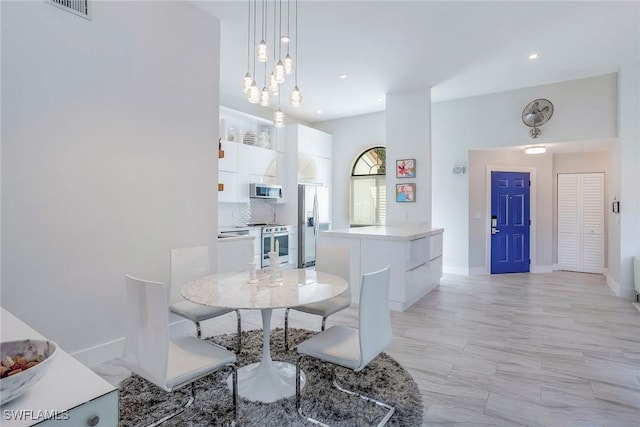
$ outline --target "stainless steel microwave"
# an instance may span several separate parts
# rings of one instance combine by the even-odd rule
[[[282,198],[282,186],[280,185],[257,183],[251,183],[250,186],[250,197],[253,198],[279,199]]]

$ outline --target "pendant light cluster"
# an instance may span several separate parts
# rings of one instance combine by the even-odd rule
[[[295,52],[294,56],[297,60],[298,34],[298,0],[295,0],[295,7],[294,38],[291,37],[290,0],[286,0],[286,24],[282,18],[282,0],[261,0],[260,21],[259,26],[257,21],[258,13],[258,0],[248,0],[247,29],[247,71],[243,80],[243,90],[249,102],[265,107],[276,106],[273,118],[274,126],[279,127],[284,127],[284,114],[281,109],[280,101],[284,83],[289,75],[293,75],[293,88],[290,93],[289,98],[291,106],[299,107],[302,101],[302,97],[297,80],[298,63],[294,64],[291,54],[291,45],[295,37]],[[259,77],[256,73],[257,62],[263,64],[261,72],[262,82],[262,90],[260,90],[257,81]],[[269,25],[269,4],[273,4],[273,24]],[[270,32],[273,37],[273,44],[268,44]],[[286,25],[286,34],[281,33]],[[271,65],[269,56],[272,51]]]

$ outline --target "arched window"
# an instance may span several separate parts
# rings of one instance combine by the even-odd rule
[[[384,225],[386,217],[386,167],[385,163],[386,151],[385,147],[373,147],[360,154],[354,164],[351,175],[350,214],[350,224],[353,226],[376,225]]]

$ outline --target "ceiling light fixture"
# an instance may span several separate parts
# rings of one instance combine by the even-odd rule
[[[321,114],[324,112],[322,110],[318,109],[317,112],[317,114]]]
[[[349,76],[346,74],[341,74],[340,73],[339,78],[344,80],[345,79]]]
[[[534,146],[530,147],[527,147],[525,150],[525,154],[542,154],[546,152],[546,147],[544,146]]]
[[[292,84],[293,88],[290,93],[289,99],[292,106],[297,107],[301,105],[302,97],[298,84],[298,64],[294,64],[294,58],[298,58],[298,1],[295,2],[295,25],[292,29],[291,22],[292,18],[290,0],[287,1],[286,29],[283,28],[282,15],[282,0],[271,0],[274,9],[273,18],[273,27],[270,28],[268,16],[270,0],[262,0],[261,21],[261,29],[257,28],[257,0],[248,0],[247,35],[247,72],[243,79],[242,89],[250,103],[258,103],[262,106],[267,107],[271,104],[275,104],[276,108],[273,115],[275,127],[284,127],[284,114],[281,109],[279,97],[277,104],[271,101],[273,96],[279,96],[283,89],[281,85],[285,83],[286,75],[295,74]],[[256,62],[264,62],[263,89],[259,90],[256,73]],[[267,42],[273,35],[273,46],[268,46]],[[260,42],[256,44],[258,30],[260,30]],[[252,63],[251,51],[255,52]],[[286,53],[282,50],[286,43]],[[274,55],[269,59],[271,50]],[[291,56],[291,51],[295,52],[295,55]],[[253,22],[250,18],[253,12]],[[250,48],[252,41],[254,49]],[[267,67],[272,58],[273,62]],[[285,53],[284,60],[281,53]],[[287,34],[282,34],[285,29]],[[290,46],[295,42],[295,47]],[[272,70],[269,74],[268,69]]]
[[[538,53],[532,53],[528,56],[529,60],[533,60],[538,58]]]

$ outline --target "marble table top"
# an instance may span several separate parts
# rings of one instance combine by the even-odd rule
[[[239,309],[257,309],[293,307],[325,300],[338,295],[345,291],[348,286],[345,280],[337,276],[326,273],[300,269],[282,269],[282,282],[276,283],[270,282],[268,270],[261,270],[257,271],[258,283],[253,284],[249,283],[249,272],[213,275],[192,281],[182,286],[181,293],[184,298],[198,304]]]

